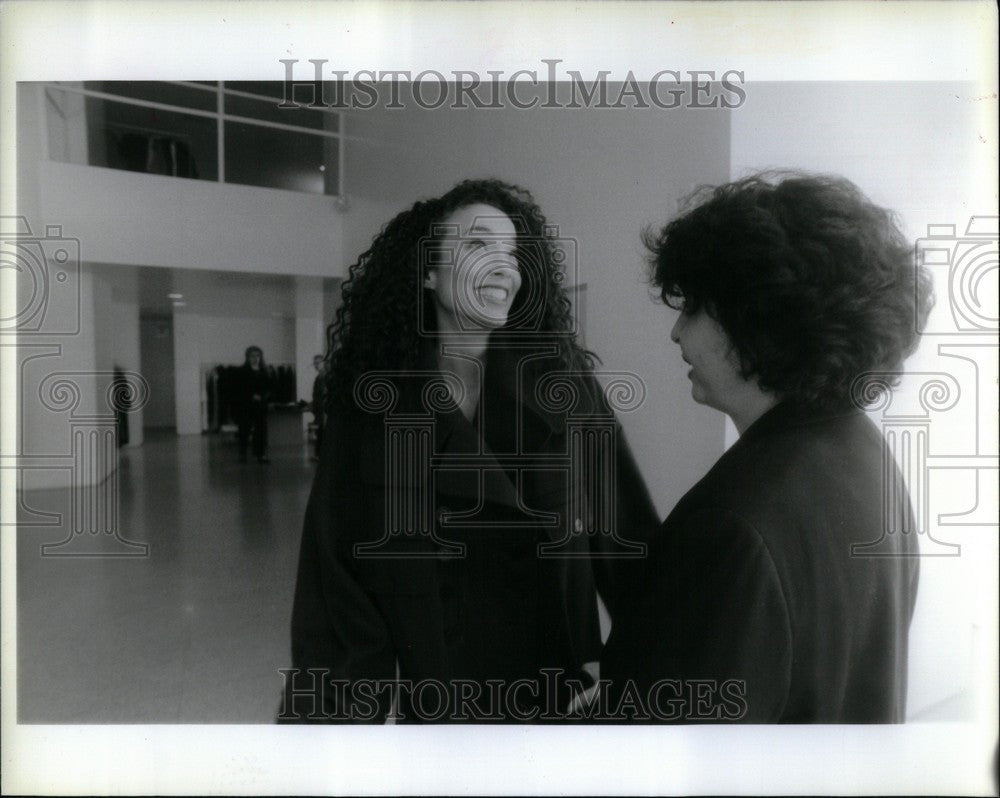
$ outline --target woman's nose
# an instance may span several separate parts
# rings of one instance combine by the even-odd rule
[[[684,316],[682,312],[678,317],[670,332],[670,338],[675,344],[679,344],[680,340],[680,331],[683,324]]]
[[[490,276],[503,280],[520,281],[520,276],[519,269],[516,260],[499,259],[499,261],[492,263],[489,271]]]

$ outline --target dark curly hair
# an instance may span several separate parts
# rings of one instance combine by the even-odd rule
[[[852,382],[865,371],[896,372],[915,347],[933,302],[930,274],[916,264],[913,250],[900,231],[892,213],[871,203],[852,182],[838,177],[781,172],[760,174],[711,189],[701,189],[688,199],[691,208],[656,233],[646,230],[643,241],[650,252],[650,278],[666,305],[689,313],[704,310],[721,325],[732,343],[744,378],[755,377],[761,387],[784,399],[826,406],[849,404]],[[865,394],[865,400],[877,400],[877,391]]]
[[[464,180],[439,198],[420,201],[388,222],[350,269],[342,288],[342,303],[327,331],[328,345],[327,394],[330,402],[351,405],[354,381],[368,370],[400,370],[414,367],[419,357],[422,338],[435,329],[435,315],[422,280],[427,263],[421,263],[421,242],[441,235],[434,227],[455,210],[480,203],[497,208],[513,221],[518,239],[515,250],[523,285],[514,300],[506,325],[492,334],[491,340],[503,340],[505,333],[532,331],[558,347],[559,366],[568,369],[593,368],[594,355],[577,344],[573,331],[571,305],[562,284],[563,274],[555,244],[548,232],[545,218],[528,190],[494,179]]]

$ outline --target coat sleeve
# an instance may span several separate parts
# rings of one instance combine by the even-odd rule
[[[596,536],[591,540],[596,585],[613,623],[625,594],[635,585],[644,566],[652,536],[661,523],[644,480],[620,424],[616,422],[615,479],[613,496],[615,513],[614,537]]]
[[[661,522],[643,477],[629,445],[623,428],[604,398],[603,392],[595,377],[591,374],[585,381],[586,387],[601,415],[614,419],[614,482],[610,485],[591,484],[591,491],[599,491],[601,495],[590,495],[590,504],[596,507],[610,501],[614,509],[614,534],[610,536],[601,534],[590,537],[590,548],[596,585],[613,623],[624,596],[634,585],[643,568],[648,551],[648,545]]]
[[[753,723],[777,722],[788,699],[793,649],[790,617],[782,584],[767,546],[754,528],[737,515],[725,510],[699,509],[668,519],[655,544],[641,598],[630,605],[622,627],[613,631],[607,648],[617,696],[622,697],[630,680],[638,696],[647,701],[648,720],[683,722],[735,721]],[[663,696],[660,707],[653,706],[654,696]]]
[[[363,518],[359,501],[361,494],[356,468],[351,466],[357,446],[351,425],[339,423],[324,436],[321,457],[306,510],[292,616],[292,670],[285,678],[285,695],[279,722],[384,721],[389,709],[388,692],[368,687],[395,679],[396,655],[386,622],[354,571],[352,552]],[[365,699],[357,699],[361,681]]]

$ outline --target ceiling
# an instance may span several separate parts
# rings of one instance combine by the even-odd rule
[[[143,315],[172,314],[174,300],[168,294],[181,293],[186,306],[206,312],[238,312],[242,315],[293,315],[295,276],[208,270],[195,270],[142,266],[134,267],[138,274],[138,292],[140,311]]]

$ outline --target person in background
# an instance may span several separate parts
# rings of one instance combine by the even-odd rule
[[[313,364],[317,373],[313,385],[310,409],[314,417],[315,431],[315,453],[312,460],[318,461],[322,443],[323,431],[325,424],[326,400],[326,376],[325,357],[321,354],[316,354],[313,359]]]
[[[256,346],[250,346],[245,351],[245,361],[240,369],[235,394],[237,398],[236,408],[239,439],[239,462],[247,462],[248,444],[252,443],[253,454],[260,463],[270,462],[267,453],[267,413],[271,390],[262,350]]]
[[[930,281],[889,212],[871,203],[851,182],[837,177],[785,174],[754,176],[717,188],[655,235],[646,233],[653,281],[666,304],[681,312],[669,336],[682,352],[693,400],[729,415],[741,437],[681,500],[652,540],[646,571],[613,627],[602,661],[602,672],[614,685],[608,706],[626,706],[629,721],[738,721],[756,723],[901,723],[906,708],[908,635],[918,583],[918,549],[909,496],[881,435],[862,409],[895,383],[933,304]],[[635,697],[650,703],[636,710]],[[893,476],[882,478],[887,463]]]

